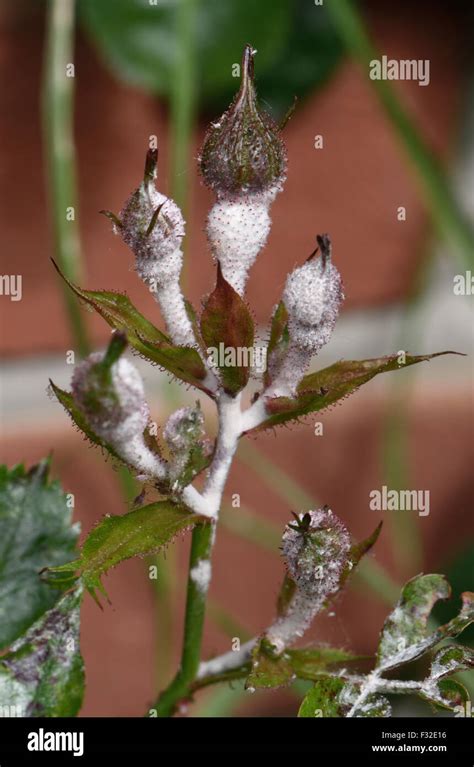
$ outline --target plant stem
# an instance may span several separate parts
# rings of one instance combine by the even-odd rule
[[[197,674],[200,660],[207,591],[198,585],[192,575],[193,568],[198,567],[200,562],[209,561],[212,549],[214,529],[212,523],[204,523],[195,527],[193,532],[190,556],[183,645],[180,668],[172,682],[162,694],[156,704],[156,710],[159,717],[171,716],[176,710],[179,701],[186,699],[189,694],[191,686]]]
[[[467,217],[460,208],[449,186],[444,172],[436,158],[428,148],[422,136],[400,102],[395,90],[389,81],[381,80],[369,80],[373,86],[398,138],[416,170],[417,179],[433,221],[439,232],[454,244],[462,268],[472,269],[474,262],[474,233]],[[368,36],[363,19],[352,0],[337,0],[326,4],[333,22],[348,50],[368,74],[370,62],[375,59],[380,59],[380,55]]]
[[[81,282],[81,259],[77,215],[75,156],[73,129],[74,77],[66,69],[73,66],[73,53],[75,6],[74,0],[49,0],[47,16],[46,51],[42,97],[43,132],[48,172],[48,186],[53,224],[54,248],[57,260],[65,276],[74,283]],[[88,335],[79,304],[67,286],[63,285],[63,297],[74,344],[80,356],[86,356],[90,350]]]

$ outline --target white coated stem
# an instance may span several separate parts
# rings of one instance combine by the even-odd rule
[[[192,326],[187,313],[184,299],[178,279],[157,286],[156,291],[153,291],[153,295],[160,306],[162,314],[166,324],[167,330],[174,344],[181,346],[187,346],[196,347],[197,343]]]

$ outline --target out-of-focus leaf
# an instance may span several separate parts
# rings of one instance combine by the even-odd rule
[[[79,648],[79,629],[82,588],[77,588],[72,592],[65,594],[55,606],[42,615],[0,660],[0,707],[3,711],[8,707],[12,716],[33,717],[64,717],[75,716],[79,711],[82,701],[84,689],[84,676],[83,663]]]
[[[340,581],[340,586],[342,587],[347,579],[357,566],[362,558],[374,545],[378,539],[382,528],[383,523],[381,521],[371,535],[366,539],[358,543],[352,545],[349,551],[347,563],[343,571]]]
[[[0,466],[0,648],[6,647],[23,633],[47,610],[52,607],[59,597],[58,590],[43,582],[39,576],[40,570],[48,565],[63,564],[74,557],[79,530],[77,525],[71,526],[72,505],[58,483],[49,481],[49,461],[45,460],[28,471],[22,466],[18,466],[9,471],[6,466]]]
[[[446,351],[427,355],[414,356],[406,355],[405,363],[399,364],[399,355],[392,355],[387,357],[355,361],[340,361],[327,368],[305,376],[298,387],[296,398],[286,397],[266,398],[266,407],[269,417],[253,431],[262,430],[276,426],[292,420],[296,420],[312,412],[320,411],[351,394],[362,385],[381,373],[398,370],[447,354],[457,354],[457,352]]]
[[[333,668],[337,666],[366,659],[361,656],[357,656],[343,649],[325,646],[311,647],[301,649],[291,649],[287,651],[295,675],[299,678],[309,680],[314,680],[321,676],[321,672],[329,667]]]
[[[456,555],[454,559],[442,568],[452,588],[452,599],[447,602],[438,602],[433,609],[433,616],[440,624],[447,623],[456,613],[458,600],[461,598],[461,594],[466,587],[470,590],[474,590],[474,544],[464,549]],[[474,624],[463,633],[463,644],[474,646]]]
[[[173,345],[167,335],[158,329],[139,312],[126,295],[110,291],[96,291],[84,290],[73,284],[64,276],[59,268],[54,264],[58,272],[75,294],[89,306],[99,313],[112,329],[123,331],[127,334],[127,339],[133,349],[146,359],[157,364],[181,380],[206,391],[203,382],[206,376],[206,370],[197,350],[193,348]]]
[[[216,287],[205,303],[201,318],[201,333],[209,355],[215,348],[219,363],[218,368],[225,391],[231,394],[237,394],[246,384],[250,375],[249,355],[245,354],[241,360],[243,351],[253,349],[254,337],[254,326],[252,318],[245,303],[239,295],[223,277],[220,266],[218,266]]]
[[[427,636],[427,622],[434,604],[440,599],[447,599],[450,595],[450,587],[443,574],[418,575],[409,581],[404,587],[399,601],[392,613],[387,617],[382,630],[377,657],[377,665],[379,669],[387,670],[408,662],[422,655],[443,639],[456,636],[474,620],[474,594],[466,591],[463,595],[463,606],[459,614],[447,624],[438,628]]]
[[[79,575],[83,584],[97,601],[96,589],[107,595],[100,579],[104,574],[119,563],[134,556],[141,556],[153,553],[171,541],[177,534],[198,523],[203,522],[203,518],[181,506],[169,501],[160,501],[140,508],[121,516],[107,516],[90,533],[83,546],[79,558],[65,565],[48,569],[49,576],[53,583],[57,581],[72,584]]]
[[[295,95],[301,97],[326,79],[340,58],[343,49],[323,6],[319,7],[306,0],[233,0],[200,0],[196,11],[195,36],[196,62],[196,81],[202,105],[216,109],[225,107],[235,93],[238,80],[231,66],[239,63],[242,50],[250,42],[258,51],[259,90],[275,113],[283,114]],[[80,15],[90,35],[112,69],[127,82],[166,97],[170,95],[176,63],[179,58],[179,40],[176,35],[175,15],[177,3],[159,2],[154,6],[143,0],[79,0]]]

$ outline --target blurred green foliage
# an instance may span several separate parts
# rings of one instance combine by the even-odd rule
[[[128,83],[166,98],[171,94],[180,41],[177,31],[176,17],[179,4],[193,3],[195,14],[196,82],[199,107],[206,109],[225,108],[235,92],[239,78],[238,70],[232,70],[233,64],[239,64],[244,44],[251,43],[258,50],[258,86],[275,115],[283,114],[296,96],[300,98],[325,80],[339,61],[343,48],[323,6],[315,6],[311,0],[180,0],[159,1],[155,6],[146,0],[79,0],[80,19],[103,57],[116,75]]]

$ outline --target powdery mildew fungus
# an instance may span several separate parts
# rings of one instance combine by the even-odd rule
[[[211,574],[211,564],[209,560],[200,559],[197,565],[191,569],[190,576],[196,586],[201,592],[206,593],[210,582]]]
[[[72,380],[73,397],[95,433],[114,448],[119,456],[140,472],[160,477],[164,476],[164,466],[145,444],[143,434],[149,419],[149,408],[145,398],[143,381],[136,367],[126,357],[121,357],[110,367],[111,385],[104,390],[97,388],[97,382],[93,375],[95,367],[104,360],[105,352],[95,352],[75,367]],[[95,394],[94,407],[91,406],[90,397],[91,392]]]
[[[269,209],[278,192],[282,189],[286,171],[286,152],[276,124],[266,112],[258,108],[253,78],[253,58],[256,52],[247,45],[243,54],[241,87],[230,107],[217,122],[210,125],[199,159],[200,168],[204,181],[216,194],[217,200],[208,216],[207,233],[213,255],[219,261],[224,278],[239,294],[243,295],[249,270],[267,239],[271,224]]]
[[[350,535],[340,520],[327,508],[309,511],[309,524],[305,530],[287,526],[282,541],[282,550],[289,573],[297,588],[286,610],[265,633],[266,638],[274,645],[277,653],[281,652],[290,644],[303,635],[317,613],[323,609],[328,598],[339,590],[341,577],[344,569],[347,565],[351,543]],[[306,515],[301,514],[298,519],[303,522]]]
[[[331,244],[328,234],[317,237],[321,252],[320,258],[311,257],[306,263],[296,269],[288,276],[282,298],[288,313],[289,346],[283,359],[271,361],[271,373],[273,379],[266,396],[294,396],[298,385],[309,367],[310,360],[330,339],[336,323],[344,296],[341,277],[337,269],[331,262]]]

